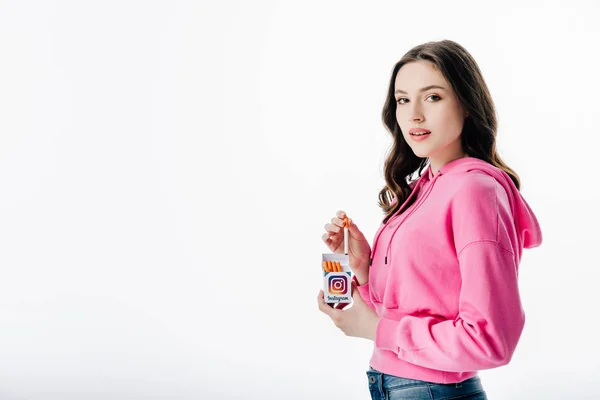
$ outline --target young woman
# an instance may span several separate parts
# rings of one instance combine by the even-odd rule
[[[518,289],[518,271],[523,249],[537,247],[543,242],[539,222],[521,194],[519,176],[501,160],[496,149],[497,123],[493,101],[477,64],[463,47],[451,40],[421,44],[411,50],[394,66],[383,112],[383,121],[395,141],[385,164],[385,187],[379,192],[379,204],[385,216],[375,236],[372,248],[355,223],[349,217],[349,247],[350,265],[354,274],[352,307],[332,307],[324,302],[322,290],[318,296],[319,308],[347,335],[373,340],[374,346],[367,377],[372,399],[487,399],[477,371],[506,365],[511,360],[526,321]],[[343,211],[338,211],[322,238],[332,252],[343,253]]]

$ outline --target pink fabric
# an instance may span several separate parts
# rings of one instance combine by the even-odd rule
[[[514,353],[525,323],[525,314],[521,304],[518,286],[518,270],[523,248],[538,247],[542,242],[542,233],[536,217],[508,175],[503,171],[479,159],[468,157],[451,161],[433,176],[429,166],[414,187],[415,203],[380,226],[375,236],[368,284],[358,287],[360,295],[380,316],[370,365],[379,371],[401,377],[440,383],[452,383],[462,381],[476,375],[478,370],[493,368],[507,364]]]

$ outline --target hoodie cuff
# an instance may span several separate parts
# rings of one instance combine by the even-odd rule
[[[398,336],[397,332],[399,327],[399,322],[394,320],[387,319],[382,317],[379,321],[377,327],[376,331],[375,346],[380,349],[387,350],[391,351],[397,354],[398,352],[398,347],[395,343]]]
[[[355,276],[354,275],[353,280],[360,295],[363,300],[370,303],[370,295],[369,284],[368,282],[363,285],[359,285],[359,284]]]

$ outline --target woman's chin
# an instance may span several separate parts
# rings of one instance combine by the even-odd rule
[[[412,148],[413,152],[417,157],[424,158],[428,158],[429,156],[429,152],[424,151],[421,149],[416,149]]]

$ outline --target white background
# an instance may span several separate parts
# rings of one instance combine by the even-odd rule
[[[480,1],[378,2],[320,1],[15,1],[0,1],[0,399],[368,399],[366,373],[373,342],[345,336],[317,306],[324,227],[339,208],[347,211],[371,241],[382,218],[376,195],[383,185],[383,161],[392,141],[381,122],[381,112],[392,67],[414,45],[447,38],[462,44],[476,58],[496,103],[499,121],[498,147],[502,157],[521,177],[523,194],[540,219],[545,241],[540,248],[524,251],[519,280],[527,322],[513,361],[505,367],[479,372],[490,399],[531,399],[600,398],[600,346],[598,342],[599,271],[597,226],[600,222],[598,181],[599,31],[600,5],[594,1],[549,1],[488,4]]]

